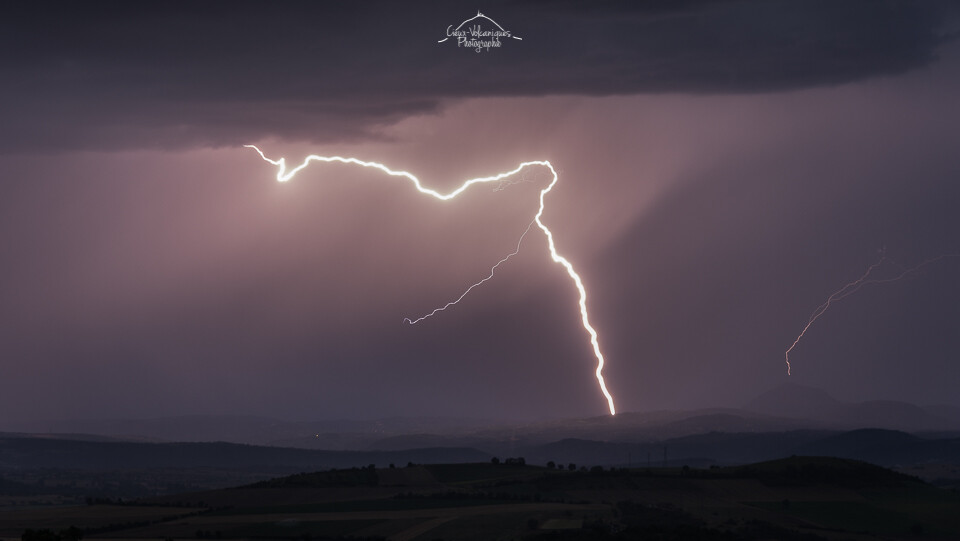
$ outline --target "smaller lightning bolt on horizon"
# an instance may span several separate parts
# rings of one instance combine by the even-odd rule
[[[886,284],[901,280],[929,265],[946,258],[960,257],[960,253],[949,253],[936,256],[923,261],[909,268],[902,268],[899,274],[886,278],[870,278],[871,274],[885,262],[890,260],[883,249],[879,260],[869,266],[865,272],[858,278],[848,283],[828,297],[825,302],[814,310],[803,329],[785,353],[785,359],[787,370],[787,376],[791,375],[790,353],[799,343],[814,322],[828,310],[833,303],[843,299],[857,292],[865,285]]]
[[[268,158],[256,145],[243,145],[256,151],[262,159],[276,166],[277,170],[276,181],[287,182],[314,160],[327,163],[335,162],[377,169],[392,177],[403,177],[410,181],[418,192],[445,201],[455,198],[475,184],[486,183],[500,183],[513,177],[530,167],[541,166],[550,171],[550,181],[546,187],[540,190],[538,210],[530,224],[520,238],[514,251],[493,265],[488,276],[467,288],[459,298],[415,320],[404,318],[411,325],[423,320],[459,302],[473,289],[491,279],[499,266],[518,253],[525,236],[535,224],[545,235],[551,260],[564,268],[576,287],[579,295],[579,308],[583,327],[589,335],[594,354],[597,361],[595,376],[601,391],[606,400],[611,415],[616,415],[616,410],[613,397],[607,389],[603,375],[605,360],[599,345],[598,334],[590,323],[586,303],[587,294],[581,278],[569,261],[558,253],[556,247],[552,231],[543,223],[542,218],[545,207],[545,197],[559,181],[559,175],[551,163],[545,160],[523,162],[512,170],[487,177],[479,177],[465,181],[457,188],[447,193],[441,193],[429,188],[424,187],[418,178],[409,172],[392,170],[382,163],[361,160],[352,157],[308,155],[302,163],[288,171],[284,157],[277,160]]]

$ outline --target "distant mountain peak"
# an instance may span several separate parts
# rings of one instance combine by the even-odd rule
[[[789,382],[779,385],[753,399],[745,405],[745,409],[771,415],[791,417],[812,418],[828,415],[843,404],[824,390]]]
[[[853,428],[881,428],[914,431],[918,430],[951,429],[956,426],[956,421],[951,421],[950,416],[931,408],[922,408],[910,403],[893,400],[874,400],[862,402],[849,402],[839,401],[823,390],[792,383],[784,383],[762,394],[748,403],[744,409],[764,414],[799,419],[815,420],[829,427],[848,429]]]

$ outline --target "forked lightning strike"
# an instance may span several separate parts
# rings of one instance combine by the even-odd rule
[[[960,253],[953,253],[949,254],[943,254],[926,260],[902,271],[897,275],[887,278],[880,278],[870,279],[870,275],[888,259],[883,254],[878,261],[868,267],[865,273],[855,280],[849,283],[829,296],[826,301],[814,310],[801,332],[785,353],[785,360],[787,368],[787,375],[791,375],[790,353],[797,345],[814,322],[834,303],[853,294],[866,285],[891,283],[902,279],[928,265],[946,258],[960,257]]]
[[[350,157],[309,155],[299,166],[287,171],[285,158],[274,160],[266,157],[260,149],[252,144],[245,147],[254,149],[264,160],[278,167],[276,179],[282,183],[289,180],[313,161],[318,161],[328,163],[335,162],[377,169],[390,176],[407,178],[417,191],[443,201],[453,199],[475,184],[498,182],[518,174],[527,167],[539,166],[546,167],[552,175],[552,179],[548,186],[540,191],[538,210],[531,223],[518,241],[516,250],[499,261],[491,269],[489,276],[472,285],[457,299],[416,320],[404,319],[411,324],[415,324],[459,302],[474,288],[491,279],[499,265],[505,262],[518,252],[523,239],[534,222],[546,237],[551,258],[555,262],[564,267],[579,292],[579,305],[582,323],[589,336],[597,362],[595,374],[601,391],[606,399],[611,416],[616,414],[613,397],[607,389],[602,373],[605,362],[599,344],[597,333],[590,323],[586,306],[586,291],[582,281],[570,262],[557,252],[552,231],[541,221],[545,206],[545,195],[551,191],[558,181],[558,174],[549,161],[535,161],[523,162],[513,170],[488,177],[480,177],[468,180],[449,193],[441,193],[423,186],[419,179],[409,172],[393,170],[380,163],[365,161]]]
[[[412,325],[420,322],[458,303],[472,290],[493,278],[496,270],[499,266],[507,261],[511,258],[519,253],[523,240],[535,222],[531,222],[519,239],[515,250],[501,259],[491,267],[489,275],[477,282],[471,285],[456,299],[447,303],[416,319],[404,318],[405,322]]]

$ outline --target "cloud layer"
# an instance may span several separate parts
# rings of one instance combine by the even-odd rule
[[[506,40],[501,49],[477,54],[440,40],[448,28],[473,15],[473,7],[447,2],[285,2],[281,7],[259,2],[29,2],[8,6],[0,26],[0,68],[4,73],[0,97],[8,106],[0,136],[0,152],[87,149],[174,148],[230,146],[271,136],[289,140],[325,142],[379,137],[382,128],[410,115],[436,113],[453,99],[490,96],[599,95],[672,92],[693,93],[768,92],[842,83],[915,69],[933,61],[954,13],[949,4],[928,2],[822,2],[595,2],[586,7],[576,2],[493,2],[483,10],[522,41]]]

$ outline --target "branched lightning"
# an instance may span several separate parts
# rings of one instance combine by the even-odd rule
[[[467,288],[459,298],[414,321],[406,317],[405,322],[413,324],[423,320],[459,302],[473,289],[492,278],[497,268],[518,252],[524,238],[534,223],[541,229],[546,237],[551,258],[555,262],[564,267],[579,292],[579,307],[583,326],[589,335],[597,363],[595,374],[601,391],[607,402],[611,416],[616,413],[613,397],[608,391],[602,374],[605,362],[600,347],[597,333],[590,323],[586,303],[586,291],[581,278],[576,272],[571,263],[557,252],[552,231],[542,222],[546,194],[550,192],[559,180],[557,172],[549,161],[531,161],[522,163],[512,170],[487,177],[480,177],[468,180],[452,191],[443,193],[424,187],[418,178],[406,171],[395,171],[380,163],[360,160],[356,158],[335,156],[329,157],[310,155],[299,166],[287,171],[285,158],[274,160],[269,158],[255,145],[245,145],[245,147],[254,149],[264,160],[278,167],[276,179],[282,183],[289,180],[313,161],[318,161],[328,163],[335,162],[377,169],[390,176],[403,177],[410,181],[417,191],[443,201],[453,199],[475,184],[500,182],[519,173],[528,167],[540,166],[548,168],[553,178],[548,186],[539,192],[539,208],[530,225],[518,241],[516,250],[493,265],[488,276]]]
[[[533,182],[538,175],[533,175],[529,178],[524,174],[519,176],[519,178],[512,178],[502,179],[493,189],[494,192],[502,191],[506,189],[511,186],[524,183],[528,183]]]
[[[950,253],[937,256],[923,261],[909,268],[904,269],[896,275],[886,278],[870,278],[871,274],[887,260],[885,254],[881,256],[879,260],[867,268],[863,275],[846,285],[829,296],[826,301],[814,310],[801,332],[785,352],[785,360],[787,368],[787,375],[791,375],[791,366],[789,356],[790,352],[794,349],[814,322],[834,303],[853,294],[866,285],[883,284],[899,281],[929,265],[945,258],[960,257],[960,253]]]
[[[518,254],[524,238],[533,226],[534,222],[530,222],[526,229],[517,242],[516,249],[492,266],[488,276],[471,285],[456,299],[445,304],[444,306],[436,308],[430,312],[416,319],[404,318],[405,322],[412,325],[420,322],[458,303],[472,290],[493,278],[497,268],[514,256]]]
[[[857,291],[865,282],[874,269],[881,265],[884,259],[882,256],[877,262],[868,267],[865,273],[854,281],[848,283],[839,290],[830,295],[824,303],[817,307],[811,315],[801,332],[785,353],[785,357],[787,369],[787,374],[791,376],[791,365],[789,359],[789,354],[793,350],[803,337],[812,324],[830,307],[832,303],[845,297]]]

